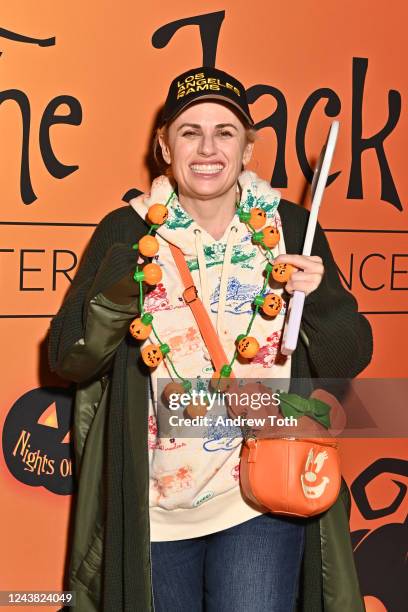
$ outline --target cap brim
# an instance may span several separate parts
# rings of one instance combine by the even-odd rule
[[[250,116],[234,101],[229,98],[229,97],[218,94],[205,94],[196,97],[188,101],[174,114],[169,116],[165,121],[166,122],[174,119],[182,112],[188,107],[205,99],[218,99],[224,101],[229,104],[235,107],[246,119],[248,123],[252,126],[254,125],[254,122]]]

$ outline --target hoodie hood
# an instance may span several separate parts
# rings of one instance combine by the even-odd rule
[[[230,279],[231,267],[235,264],[240,264],[244,268],[252,269],[251,262],[255,261],[258,251],[263,251],[261,245],[252,245],[251,240],[252,233],[245,223],[242,223],[236,212],[226,229],[223,236],[217,241],[184,210],[167,176],[162,175],[153,180],[150,191],[132,199],[129,203],[144,220],[150,206],[156,203],[167,205],[169,214],[166,222],[157,228],[156,233],[161,248],[171,243],[181,249],[191,272],[197,269],[200,281],[196,285],[201,299],[208,312],[211,312],[211,302],[214,297],[211,293],[214,279],[210,279],[209,268],[216,267],[220,270],[218,292],[218,306],[215,324],[219,335],[224,325],[227,296],[234,278]],[[268,182],[258,177],[256,173],[251,171],[242,171],[238,178],[241,189],[240,205],[246,212],[257,206],[266,212],[266,224],[281,227],[279,214],[277,210],[280,199],[280,192],[272,188]],[[284,243],[282,235],[277,251],[284,252]],[[161,265],[170,258],[170,254],[163,254]],[[265,261],[269,257],[265,255]],[[237,186],[237,196],[239,191]]]
[[[155,203],[167,204],[169,213],[167,221],[157,229],[157,234],[167,241],[179,247],[187,258],[197,257],[197,244],[196,235],[200,235],[204,244],[207,246],[213,243],[226,242],[233,226],[239,227],[245,233],[249,235],[249,228],[241,222],[236,214],[225,231],[224,236],[217,241],[190,216],[182,207],[167,176],[161,175],[152,181],[150,192],[141,194],[135,198],[131,199],[129,203],[140,216],[145,219],[149,207]],[[271,224],[280,200],[281,195],[279,191],[272,188],[268,182],[258,177],[255,172],[245,170],[239,175],[238,180],[242,193],[240,203],[243,209],[249,211],[255,207],[264,209],[267,216],[267,224]]]

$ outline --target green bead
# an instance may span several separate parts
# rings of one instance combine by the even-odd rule
[[[133,277],[136,282],[144,281],[145,275],[143,271],[136,271]]]
[[[265,267],[265,272],[267,273],[271,273],[273,269],[273,265],[272,264],[268,262]]]
[[[260,243],[262,242],[264,237],[263,232],[257,231],[252,233],[252,241],[255,243]]]
[[[264,304],[265,300],[265,298],[261,295],[260,294],[256,296],[255,297],[253,301],[253,302],[255,306],[261,306]]]
[[[187,380],[183,380],[185,381],[182,381],[182,386],[184,387],[185,391],[189,392],[191,390],[192,386],[192,385],[191,381]]]
[[[239,218],[241,222],[247,222],[251,219],[251,215],[250,212],[242,210],[239,210],[238,213]]]
[[[164,356],[170,352],[170,348],[168,344],[166,343],[162,343],[164,344],[160,344],[160,349],[163,355]]]
[[[227,378],[231,375],[232,371],[232,367],[230,365],[226,364],[227,365],[223,365],[220,371],[220,373],[221,377],[225,377]]]
[[[241,334],[237,336],[236,341],[238,343],[244,338],[247,336],[245,334]]]
[[[134,243],[132,246],[132,250],[133,249],[137,250],[139,246],[138,243]]]
[[[141,318],[141,322],[145,325],[149,325],[152,321],[153,319],[153,315],[149,313],[144,313]]]

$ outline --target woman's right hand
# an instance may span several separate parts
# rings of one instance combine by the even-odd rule
[[[115,303],[122,304],[129,304],[134,301],[139,297],[139,283],[134,280],[133,276],[138,264],[140,269],[149,262],[148,258],[141,256],[138,250],[133,249],[130,245],[122,243],[116,243],[108,250],[96,276],[96,280],[100,277],[103,289],[102,287],[101,291],[106,298]],[[154,287],[143,282],[143,292],[145,294],[152,290]],[[108,281],[115,279],[112,283]]]

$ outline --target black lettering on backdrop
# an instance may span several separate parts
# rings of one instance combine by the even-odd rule
[[[371,286],[368,285],[365,281],[363,277],[363,270],[365,265],[368,260],[374,257],[382,258],[385,262],[386,258],[383,254],[377,253],[373,253],[368,255],[362,260],[362,261],[360,265],[359,274],[360,279],[361,283],[365,289],[372,291],[376,291],[381,289],[384,288],[385,284],[384,283],[375,287]]]
[[[274,131],[276,136],[277,148],[271,183],[272,186],[276,186],[287,187],[288,182],[287,177],[285,159],[287,128],[287,104],[284,95],[276,87],[265,85],[254,85],[247,90],[248,103],[251,104],[264,95],[269,95],[273,97],[277,104],[275,111],[270,115],[256,124],[258,130],[265,127],[271,127]]]
[[[404,287],[395,287],[394,284],[394,276],[397,274],[408,274],[408,270],[396,270],[395,267],[395,262],[396,258],[400,257],[404,257],[407,258],[408,254],[393,254],[392,256],[391,277],[391,290],[408,290],[408,286]]]
[[[53,251],[53,262],[52,269],[53,273],[52,278],[52,290],[55,291],[57,283],[56,282],[57,274],[59,273],[64,275],[68,280],[71,283],[73,279],[67,273],[72,270],[76,267],[78,260],[76,253],[70,250],[62,249],[58,249]],[[73,262],[71,266],[67,268],[58,268],[57,265],[58,255],[62,253],[68,254],[72,256],[72,262]]]
[[[299,164],[303,174],[308,182],[312,182],[314,172],[310,166],[307,157],[305,149],[305,140],[307,127],[312,113],[320,100],[328,99],[324,108],[325,114],[329,117],[335,117],[340,114],[341,106],[341,102],[338,96],[332,89],[326,88],[320,88],[314,92],[308,97],[301,110],[298,121],[296,131],[296,150]],[[337,177],[342,172],[338,171],[328,176],[326,186],[330,185]]]
[[[53,153],[49,137],[49,127],[55,124],[80,125],[82,118],[82,107],[77,99],[68,95],[60,95],[50,101],[45,110],[41,120],[39,137],[41,154],[48,171],[56,178],[62,178],[77,170],[80,166],[67,166],[62,164]],[[37,198],[31,183],[29,159],[29,150],[31,115],[29,99],[24,92],[16,89],[0,92],[0,104],[6,100],[14,100],[19,105],[22,121],[22,138],[20,184],[20,192],[24,204],[32,204]],[[67,104],[71,112],[67,115],[56,115],[55,111],[61,104]]]
[[[24,263],[25,253],[43,253],[47,252],[43,249],[21,249],[20,254],[20,280],[19,291],[44,291],[44,287],[24,287],[23,285],[24,277],[24,273],[29,271],[32,272],[40,272],[43,270],[40,268],[24,268]]]
[[[368,138],[362,138],[362,111],[364,83],[368,65],[368,58],[353,58],[352,83],[352,155],[347,199],[363,199],[361,160],[362,153],[371,148],[375,150],[379,164],[381,177],[381,199],[390,203],[402,212],[402,207],[384,151],[384,140],[393,131],[399,120],[401,108],[401,95],[397,90],[388,91],[388,102],[389,110],[387,123],[378,133]],[[264,94],[272,95],[277,103],[277,108],[271,115],[256,124],[256,128],[272,127],[277,137],[277,152],[270,185],[277,188],[286,188],[288,184],[285,161],[287,126],[287,105],[284,95],[276,88],[261,83],[250,87],[247,91],[248,100],[251,105]],[[166,24],[154,32],[151,42],[155,48],[164,48],[172,38],[176,31],[186,26],[198,25],[200,34],[204,66],[215,66],[216,52],[221,25],[225,15],[225,10],[213,13],[189,17]],[[321,99],[328,99],[324,109],[327,116],[334,117],[340,114],[341,102],[336,92],[329,88],[320,88],[309,95],[301,110],[296,129],[296,152],[300,168],[307,181],[311,184],[313,173],[305,149],[305,137],[308,124],[313,110]],[[337,171],[329,176],[327,183],[329,186],[342,171]],[[125,194],[124,200],[128,201]]]
[[[368,58],[353,58],[352,108],[352,159],[347,196],[348,199],[363,199],[361,159],[362,153],[370,148],[374,149],[379,163],[381,178],[381,199],[390,203],[402,212],[402,207],[391,173],[384,150],[384,140],[390,134],[397,124],[400,116],[401,106],[401,95],[397,90],[388,91],[388,119],[384,127],[376,134],[367,138],[362,138],[363,128],[362,122],[364,86],[368,63]]]
[[[82,120],[82,109],[78,100],[72,96],[68,95],[60,95],[51,100],[44,111],[40,126],[39,136],[40,148],[43,160],[50,174],[56,178],[62,179],[72,173],[80,167],[77,165],[64,165],[57,159],[52,149],[49,131],[51,126],[57,124],[76,125],[80,125]],[[65,104],[69,107],[70,111],[69,115],[57,115],[56,111],[59,106]]]
[[[182,28],[187,26],[194,25],[198,26],[202,45],[202,66],[215,67],[216,55],[219,35],[222,23],[225,17],[225,11],[219,11],[217,12],[194,16],[181,19],[166,24],[155,31],[152,37],[152,44],[154,48],[164,48],[169,42],[177,31]]]
[[[46,47],[55,45],[55,37],[51,37],[42,39],[20,34],[0,27],[0,37],[2,37],[13,41],[22,43],[35,44],[42,47]]]
[[[30,177],[29,160],[29,143],[30,131],[31,113],[29,100],[25,93],[19,90],[11,89],[0,93],[0,105],[6,100],[14,100],[20,108],[22,120],[22,140],[21,159],[20,182],[20,192],[24,203],[31,203],[37,198],[33,190]]]

